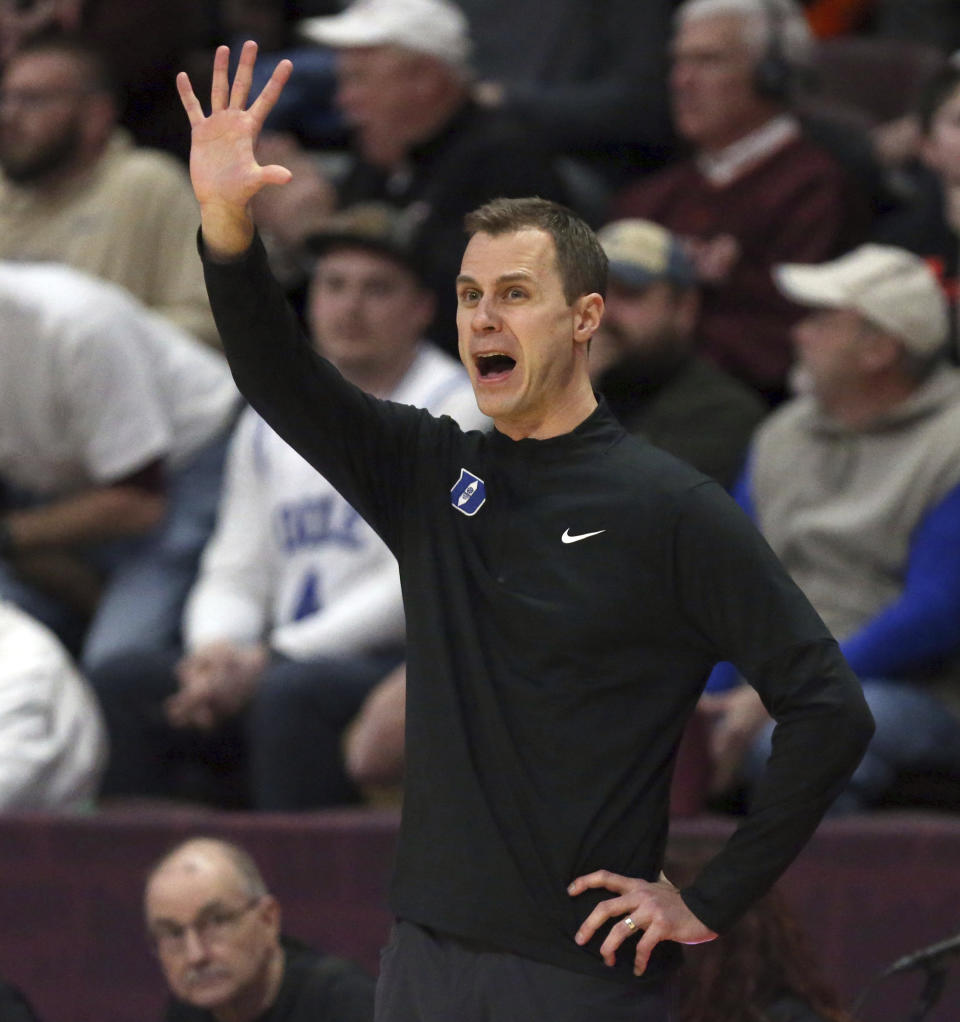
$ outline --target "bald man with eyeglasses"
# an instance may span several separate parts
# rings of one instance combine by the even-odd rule
[[[193,838],[177,846],[153,867],[146,882],[144,903],[147,931],[172,995],[163,1022],[369,1022],[373,1017],[373,980],[356,965],[341,959],[325,956],[281,933],[281,911],[250,855],[234,844],[210,838]]]

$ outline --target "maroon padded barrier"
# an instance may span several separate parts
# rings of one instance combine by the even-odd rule
[[[373,971],[390,921],[384,902],[398,819],[393,811],[364,809],[304,814],[252,814],[130,807],[74,817],[45,814],[15,814],[0,818],[0,974],[24,988],[44,1022],[150,1022],[158,1017],[164,994],[162,980],[143,935],[139,896],[147,866],[176,841],[201,832],[236,840],[254,855],[283,906],[287,930],[330,951],[355,958]],[[960,817],[941,813],[909,813],[897,811],[826,822],[782,881],[787,894],[813,938],[829,976],[851,1000],[874,973],[900,956],[960,932]],[[866,1022],[905,1022],[923,976],[913,973],[883,981],[865,1004]],[[675,820],[672,831],[677,840],[712,847],[732,830],[730,819],[698,817]],[[943,998],[927,1022],[956,1022],[960,1017],[960,962],[957,958]]]
[[[781,879],[781,886],[810,939],[829,980],[845,996],[847,1005],[887,966],[904,955],[960,933],[960,814],[924,810],[918,811],[887,810],[823,822],[816,835]],[[884,979],[873,987],[857,1017],[865,1022],[907,1022],[923,987],[924,973],[911,972]],[[675,822],[670,832],[677,840],[711,848],[733,829],[732,821],[703,817]],[[960,955],[953,960],[944,993],[925,1022],[960,1022]]]
[[[362,809],[311,814],[250,814],[189,810],[127,809],[76,817],[36,814],[0,817],[0,975],[22,987],[44,1022],[146,1022],[158,1018],[164,995],[162,977],[145,938],[140,899],[145,872],[173,843],[198,833],[238,841],[254,856],[282,907],[285,929],[317,946],[356,959],[373,972],[390,920],[384,901],[396,834],[396,813]]]

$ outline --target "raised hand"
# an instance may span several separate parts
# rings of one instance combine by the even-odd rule
[[[243,46],[232,86],[228,79],[229,47],[219,46],[214,57],[210,115],[205,115],[186,73],[177,74],[177,88],[192,129],[190,172],[195,194],[200,204],[204,241],[215,255],[232,256],[244,251],[252,238],[253,226],[249,211],[250,200],[267,184],[286,184],[293,176],[287,168],[275,164],[261,166],[253,155],[265,118],[275,104],[292,70],[290,60],[281,60],[258,97],[247,107],[257,49],[256,42],[248,41]]]

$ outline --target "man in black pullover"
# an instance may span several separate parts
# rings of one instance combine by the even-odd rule
[[[282,61],[261,94],[246,108],[256,46],[247,43],[230,87],[225,46],[215,56],[211,115],[205,116],[185,74],[177,81],[193,130],[192,176],[200,207],[208,292],[235,378],[253,406],[367,518],[399,558],[407,618],[407,756],[403,818],[390,904],[398,921],[381,967],[377,1017],[394,1022],[464,1020],[663,1020],[667,979],[681,944],[711,940],[772,883],[802,847],[858,761],[873,728],[857,684],[828,632],[755,530],[716,484],[652,446],[630,439],[589,387],[586,347],[602,316],[606,262],[592,231],[569,211],[541,200],[497,200],[472,214],[457,289],[460,350],[481,407],[495,422],[493,434],[463,433],[452,421],[372,398],[346,382],[308,345],[267,266],[247,205],[261,187],[290,179],[285,167],[258,165],[252,152],[260,126],[291,71]],[[758,690],[779,726],[770,763],[750,816],[690,886],[679,892],[661,873],[671,771],[679,737],[714,662],[731,659]]]

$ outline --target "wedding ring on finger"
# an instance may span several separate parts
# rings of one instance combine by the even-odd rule
[[[630,916],[628,914],[622,921],[631,933],[635,932],[637,930],[637,926]]]

